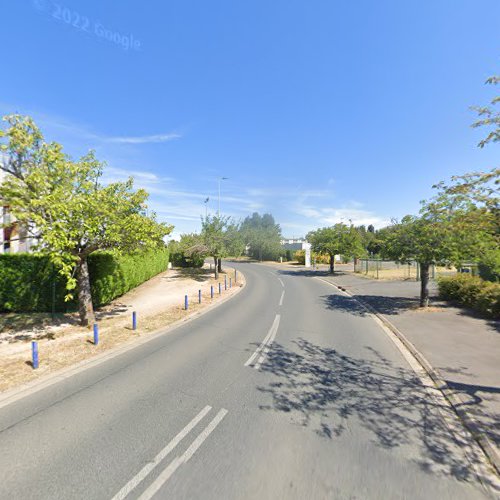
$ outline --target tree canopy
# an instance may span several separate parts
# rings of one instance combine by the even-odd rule
[[[82,325],[94,320],[87,262],[88,255],[96,250],[109,249],[130,251],[164,245],[163,237],[171,232],[173,226],[157,221],[154,213],[147,215],[146,206],[148,195],[143,189],[134,190],[132,180],[104,185],[100,183],[104,166],[91,151],[76,162],[63,152],[62,146],[54,142],[46,143],[41,132],[31,118],[18,115],[11,115],[4,118],[8,125],[6,131],[0,131],[1,149],[4,155],[0,168],[7,174],[0,188],[0,197],[13,215],[38,241],[37,250],[49,255],[66,279],[69,300],[78,284],[79,309]]]
[[[262,215],[256,212],[250,216],[246,217],[242,223],[240,229],[242,235],[245,243],[249,246],[249,255],[255,259],[262,260],[274,260],[278,258],[281,248],[281,228],[275,221],[274,217],[270,214],[266,213]]]
[[[348,226],[343,223],[338,223],[333,226],[326,227],[309,232],[306,237],[307,241],[311,244],[313,251],[330,257],[330,272],[334,274],[334,261],[335,255],[340,255],[356,257],[362,255],[364,250],[360,233],[354,226]]]
[[[494,110],[493,107],[497,105],[500,101],[500,96],[496,96],[492,100],[489,106],[475,106],[471,108],[477,112],[479,119],[471,125],[473,128],[484,127],[492,129],[484,139],[479,142],[478,146],[482,148],[487,144],[491,142],[496,142],[500,141],[500,112]],[[486,84],[497,85],[500,81],[500,76],[494,76],[487,79]]]

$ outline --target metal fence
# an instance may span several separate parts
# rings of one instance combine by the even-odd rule
[[[408,263],[398,263],[394,261],[375,259],[358,259],[354,265],[354,272],[366,275],[372,278],[379,279],[410,280],[420,281],[420,270],[419,265],[415,260]],[[457,274],[457,269],[431,265],[429,278],[434,279],[440,276],[448,276]]]

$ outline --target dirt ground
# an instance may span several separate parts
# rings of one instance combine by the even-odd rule
[[[238,272],[235,284],[235,270],[227,266],[217,282],[213,279],[213,274],[208,267],[201,269],[172,269],[160,274],[109,304],[95,313],[99,327],[99,345],[93,345],[93,330],[78,326],[77,314],[59,314],[53,319],[50,314],[20,314],[16,313],[0,314],[0,392],[29,381],[97,354],[123,343],[129,343],[140,337],[185,318],[194,313],[209,306],[227,295],[236,293],[244,284],[244,276]],[[38,340],[40,364],[38,370],[33,370],[31,363],[31,340]],[[137,313],[137,331],[132,329],[132,311]],[[189,310],[184,309],[184,295],[188,295]],[[198,304],[198,290],[202,291],[202,303]],[[210,286],[214,286],[214,299],[211,300]],[[221,283],[222,294],[218,293],[218,282]],[[227,291],[224,285],[225,277],[227,281]]]

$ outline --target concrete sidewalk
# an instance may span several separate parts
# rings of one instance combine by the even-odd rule
[[[468,310],[450,306],[437,298],[437,288],[435,282],[430,285],[432,301],[429,310],[418,309],[419,289],[420,283],[413,281],[382,281],[363,278],[348,272],[325,276],[318,271],[325,278],[343,287],[350,293],[382,314],[416,347],[437,371],[441,377],[462,401],[468,415],[476,420],[479,430],[487,436],[496,448],[496,452],[500,455],[500,322],[478,318]],[[342,307],[342,300],[336,300],[335,307]],[[363,310],[358,310],[356,314],[365,314]]]

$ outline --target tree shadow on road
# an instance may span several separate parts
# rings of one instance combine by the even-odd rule
[[[394,297],[371,295],[356,295],[356,299],[373,307],[376,311],[385,315],[396,315],[409,310],[417,310],[419,307],[419,300],[416,298]],[[369,312],[364,308],[360,306],[358,302],[353,298],[342,295],[330,294],[321,297],[328,309],[350,313],[363,316]]]
[[[294,342],[294,350],[288,350],[278,344],[274,344],[261,370],[275,376],[269,385],[257,388],[272,398],[270,404],[261,406],[261,410],[272,410],[286,413],[321,436],[330,439],[341,436],[350,423],[356,423],[371,433],[376,444],[386,449],[407,446],[419,448],[419,458],[415,459],[421,468],[429,472],[451,475],[460,480],[468,480],[473,478],[471,467],[460,451],[467,443],[466,438],[452,434],[439,412],[450,410],[442,400],[431,395],[411,370],[395,366],[374,349],[367,348],[367,355],[362,359],[346,356],[332,348],[321,347],[303,339]],[[470,458],[474,461],[481,459],[479,454]]]

